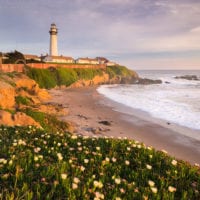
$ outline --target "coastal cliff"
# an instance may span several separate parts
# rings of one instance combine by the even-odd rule
[[[69,110],[63,108],[62,105],[46,103],[50,96],[46,89],[57,88],[77,88],[91,86],[95,86],[103,84],[150,84],[159,83],[156,81],[150,81],[139,78],[138,74],[134,71],[130,70],[123,66],[112,66],[105,69],[77,69],[55,68],[43,69],[27,68],[25,72],[27,74],[12,72],[14,73],[0,73],[0,124],[12,126],[15,125],[33,125],[39,127],[55,129],[65,129],[73,132],[73,127],[70,123],[60,122],[57,118],[58,116],[66,114]]]
[[[48,126],[52,126],[53,121],[57,122],[55,115],[63,114],[63,109],[56,105],[49,105],[45,103],[50,97],[48,91],[40,88],[36,82],[25,75],[21,73],[9,73],[7,74],[0,74],[0,125],[13,126],[18,125],[23,126],[32,125],[37,127],[48,128]],[[60,122],[64,129],[69,127],[68,124]]]
[[[137,82],[139,78],[138,74],[134,71],[127,68],[123,66],[110,66],[105,69],[84,69],[86,68],[78,69],[55,68],[43,69],[27,68],[26,73],[30,78],[35,80],[39,85],[42,88],[50,89],[50,88],[67,86],[65,87],[80,87],[97,85],[104,84],[130,84],[135,83]]]
[[[61,87],[80,87],[93,86],[103,84],[133,83],[139,79],[137,73],[122,66],[115,67],[109,67],[106,69],[72,69],[58,68],[40,69],[26,68],[26,74],[13,72],[14,73],[0,73],[0,125],[6,125],[10,126],[19,125],[23,126],[30,125],[46,128],[56,129],[64,129],[73,132],[73,126],[69,123],[57,121],[57,116],[66,114],[69,110],[63,108],[62,105],[47,103],[47,99],[50,99],[50,95],[46,89]]]

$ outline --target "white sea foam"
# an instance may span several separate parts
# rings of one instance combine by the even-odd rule
[[[113,100],[117,102],[133,108],[139,109],[143,111],[147,112],[155,118],[163,119],[163,120],[193,129],[200,130],[200,81],[191,81],[179,79],[174,79],[175,75],[171,74],[154,74],[152,73],[145,77],[150,78],[158,78],[163,80],[163,84],[157,85],[106,85],[98,87],[98,92]],[[170,84],[165,83],[170,81]]]

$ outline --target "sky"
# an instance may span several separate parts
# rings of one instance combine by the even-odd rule
[[[49,52],[49,31],[51,23],[55,23],[58,28],[58,49],[59,55],[71,56],[75,58],[82,57],[93,57],[102,56],[133,69],[162,69],[166,70],[171,69],[200,69],[200,0],[0,0],[0,51],[7,52],[17,50],[25,54],[34,54],[41,55]]]

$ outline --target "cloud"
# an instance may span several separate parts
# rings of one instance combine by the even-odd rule
[[[200,28],[199,20],[200,16],[200,4],[199,0],[161,0],[75,0],[71,1],[61,0],[53,1],[55,0],[39,0],[35,1],[29,0],[0,0],[0,23],[1,29],[0,36],[1,50],[6,50],[11,48],[13,43],[13,49],[19,47],[25,51],[40,53],[48,52],[49,35],[48,31],[51,23],[55,22],[58,27],[58,44],[60,54],[66,54],[74,56],[91,56],[101,55],[120,60],[131,59],[131,55],[143,55],[143,59],[148,55],[159,54],[165,52],[178,54],[181,52],[192,51],[200,51],[200,40],[199,36]]]

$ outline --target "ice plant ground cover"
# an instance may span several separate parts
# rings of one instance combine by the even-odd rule
[[[200,170],[199,166],[192,166],[182,161],[178,161],[162,152],[155,151],[152,147],[148,147],[133,140],[124,139],[102,138],[93,138],[71,135],[67,133],[48,133],[43,130],[37,129],[33,127],[0,127],[0,199],[63,199],[76,200],[92,199],[99,200],[103,199],[110,200],[114,199],[118,200],[123,199],[127,200],[140,199],[165,199],[167,200],[174,199],[191,200],[200,199]]]

